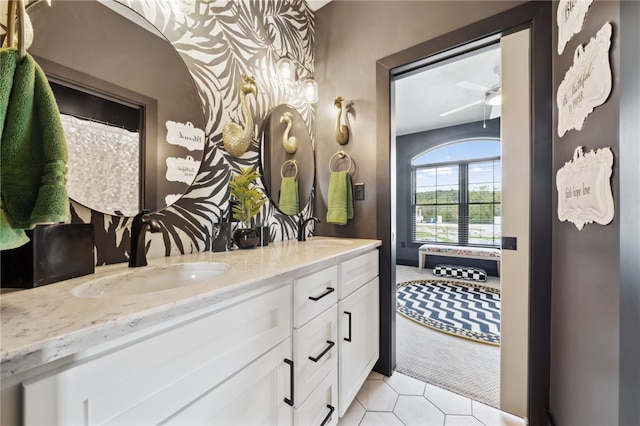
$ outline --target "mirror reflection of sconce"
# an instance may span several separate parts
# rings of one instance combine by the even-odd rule
[[[334,106],[338,109],[335,132],[336,142],[341,145],[347,144],[349,140],[349,127],[345,124],[341,124],[341,119],[343,110],[342,103],[344,99],[340,95],[334,99]]]
[[[313,78],[311,73],[303,64],[296,60],[291,59],[290,57],[285,55],[278,60],[276,67],[279,78],[286,89],[294,94],[294,96],[299,96],[306,102],[312,104],[318,102],[318,87],[317,83]],[[298,82],[297,75],[298,66],[304,69],[310,77]]]
[[[246,96],[252,93],[255,95],[257,94],[257,87],[255,83],[255,78],[244,74],[242,74],[243,83],[240,88],[239,92],[241,100],[242,111],[245,119],[245,128],[243,129],[239,124],[232,122],[225,123],[222,133],[223,143],[226,151],[232,156],[237,158],[242,156],[248,150],[252,140],[253,134],[253,119],[249,105]]]
[[[298,139],[294,136],[289,136],[290,131],[292,126],[292,113],[286,112],[280,117],[280,122],[286,122],[286,127],[283,136],[282,140],[283,146],[285,150],[288,154],[293,154],[297,151],[298,143]]]

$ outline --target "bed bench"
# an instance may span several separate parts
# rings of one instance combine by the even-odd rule
[[[498,275],[500,271],[500,256],[501,250],[496,248],[472,247],[457,246],[434,244],[424,244],[419,247],[419,272],[422,272],[426,255],[437,256],[442,256],[486,260],[495,260],[497,265]]]

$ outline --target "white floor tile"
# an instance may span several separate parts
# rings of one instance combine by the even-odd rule
[[[393,388],[398,394],[403,395],[423,395],[425,388],[425,383],[412,377],[410,377],[401,373],[396,372],[390,377],[384,377],[385,382]]]
[[[398,400],[394,409],[394,413],[402,422],[406,426],[444,426],[445,415],[422,396],[405,395],[401,395]]]
[[[358,426],[363,418],[366,412],[363,406],[359,403],[357,399],[354,399],[343,417],[338,420],[338,426]]]
[[[386,384],[384,380],[367,379],[356,396],[357,399],[367,411],[392,411],[398,398],[398,394],[388,385]]]
[[[424,392],[424,396],[446,414],[459,415],[472,415],[472,400],[468,398],[430,384],[427,384]]]
[[[393,413],[385,412],[367,412],[359,426],[403,426],[403,424]]]
[[[474,401],[472,403],[472,414],[484,424],[494,426],[526,426],[524,419],[508,413],[499,410],[493,407]]]
[[[454,415],[446,415],[444,426],[485,426],[479,420],[472,416]]]

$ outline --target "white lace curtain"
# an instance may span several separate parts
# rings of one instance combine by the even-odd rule
[[[67,143],[69,157],[68,162],[67,188],[70,198],[92,209],[113,215],[115,211],[120,211],[126,216],[132,216],[140,211],[139,200],[139,132],[131,132],[126,129],[79,118],[61,113],[62,122]]]

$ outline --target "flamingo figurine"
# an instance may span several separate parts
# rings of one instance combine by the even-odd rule
[[[292,114],[289,112],[285,112],[281,118],[280,117],[280,122],[286,122],[286,128],[283,134],[283,138],[282,140],[285,151],[290,154],[294,154],[297,150],[298,144],[298,139],[294,136],[289,137],[289,133],[292,126]]]
[[[232,122],[228,122],[223,126],[222,135],[224,147],[227,152],[232,156],[237,158],[242,156],[248,150],[252,140],[253,134],[253,119],[246,96],[252,93],[255,95],[257,94],[257,87],[255,83],[255,78],[242,74],[243,82],[240,89],[240,95],[243,114],[246,122],[244,130],[239,124]]]

